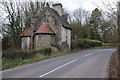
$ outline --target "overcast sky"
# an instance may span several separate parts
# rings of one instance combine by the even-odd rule
[[[44,1],[53,2],[57,2],[62,3],[63,7],[69,10],[70,11],[74,11],[76,9],[80,8],[85,9],[90,11],[94,10],[97,6],[95,6],[97,5],[101,7],[104,7],[101,5],[104,5],[100,2],[107,2],[108,4],[108,2],[112,4],[114,2],[120,1],[120,0],[9,0],[12,1],[23,1],[21,2],[28,1]],[[4,0],[0,0],[0,1],[4,1]],[[6,1],[8,0],[5,0]],[[95,4],[96,4],[96,5],[95,5]]]
[[[94,10],[97,6],[95,6],[97,5],[101,7],[103,7],[102,3],[100,2],[108,2],[112,4],[113,2],[117,2],[119,0],[46,0],[49,1],[59,2],[63,4],[63,7],[71,11],[73,11],[78,8],[80,8],[85,9],[90,11]],[[95,4],[96,4],[96,5],[95,5]]]
[[[66,9],[70,11],[73,11],[79,8],[81,8],[87,10],[87,11],[91,11],[94,10],[97,6],[95,6],[95,4],[104,9],[103,4],[101,3],[101,1],[103,2],[108,2],[110,3],[113,4],[113,2],[116,3],[117,1],[120,1],[120,0],[45,0],[49,2],[52,2],[53,1],[53,2],[59,2],[59,3],[62,3],[63,6]],[[19,0],[24,2],[25,0]],[[116,7],[116,4],[113,6]],[[4,0],[0,0],[0,1],[4,1]],[[14,0],[10,0],[10,1],[14,1]],[[42,1],[42,0],[38,0],[38,1]],[[18,1],[18,0],[15,0],[15,1]],[[34,0],[34,1],[37,1],[37,0]],[[33,0],[31,0],[32,2]],[[43,0],[44,1],[44,0]]]

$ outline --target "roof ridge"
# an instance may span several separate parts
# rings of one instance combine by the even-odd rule
[[[62,24],[61,21],[59,20],[58,16],[60,17],[60,15],[58,14],[58,12],[52,8],[49,7],[49,9],[48,10],[55,16],[57,20],[59,21],[59,24]],[[57,13],[57,15],[54,14]],[[54,13],[53,11],[55,11]],[[57,15],[58,15],[58,16]]]
[[[66,28],[71,29],[70,26],[70,25],[67,20],[66,20],[61,16],[60,16],[56,10],[52,8],[49,7],[48,9],[53,15],[54,13],[54,15],[61,25],[62,26]],[[56,13],[56,14],[55,15],[55,13]]]

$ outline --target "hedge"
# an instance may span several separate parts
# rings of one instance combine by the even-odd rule
[[[94,40],[88,39],[79,38],[77,39],[72,40],[72,49],[74,49],[81,48],[81,49],[93,47],[99,46],[103,43],[102,42],[98,40]]]
[[[9,49],[5,51],[3,51],[2,58],[5,59],[21,59],[32,58],[37,55],[39,54],[39,55],[43,54],[41,55],[51,55],[51,47],[46,47],[48,48],[44,48],[36,50],[17,50]]]

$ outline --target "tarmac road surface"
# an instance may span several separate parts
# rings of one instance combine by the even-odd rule
[[[117,50],[115,49],[94,49],[92,50],[88,50],[82,51],[75,53],[59,57],[46,60],[38,62],[34,64],[30,64],[23,66],[6,70],[2,71],[2,77],[5,78],[108,78],[108,68],[109,60],[112,54],[113,53]]]

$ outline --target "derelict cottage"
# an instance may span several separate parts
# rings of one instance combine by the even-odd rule
[[[47,3],[45,8],[44,6],[44,9],[38,11],[37,15],[35,16],[33,20],[32,27],[30,27],[26,28],[22,34],[21,33],[22,44],[21,42],[21,47],[24,51],[26,49],[30,49],[30,48],[32,45],[34,49],[38,49],[44,47],[55,46],[60,48],[58,49],[65,50],[63,49],[69,50],[71,47],[71,29],[69,24],[67,20],[67,16],[64,14],[63,13],[62,8],[62,4],[59,3],[55,4],[52,5],[52,8],[50,7],[48,3]]]

